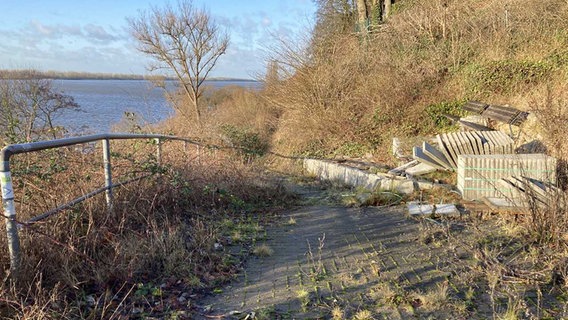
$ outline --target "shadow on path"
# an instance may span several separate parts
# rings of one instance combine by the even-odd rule
[[[444,248],[433,248],[418,240],[420,223],[405,216],[402,207],[384,208],[354,208],[323,206],[311,206],[294,210],[284,215],[281,224],[267,228],[268,239],[264,243],[275,251],[269,257],[253,257],[248,260],[243,273],[238,279],[223,289],[222,293],[210,296],[200,303],[208,309],[203,319],[214,317],[225,319],[253,318],[251,312],[255,312],[256,318],[329,318],[333,308],[339,308],[345,316],[366,308],[377,301],[404,298],[404,292],[411,290],[422,292],[433,290],[447,279],[449,273],[440,268],[441,262],[451,258]],[[394,302],[387,318],[399,318],[405,315],[398,310],[398,300]]]

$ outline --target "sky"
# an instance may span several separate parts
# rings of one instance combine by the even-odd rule
[[[35,69],[42,70],[132,74],[149,74],[147,67],[150,59],[136,50],[136,43],[130,36],[127,19],[139,16],[142,11],[146,11],[153,7],[162,7],[168,2],[164,0],[0,0],[0,69]],[[276,38],[285,38],[291,41],[309,32],[314,21],[315,7],[312,0],[193,0],[194,6],[207,10],[215,20],[230,35],[230,43],[226,54],[221,57],[210,76],[250,79],[265,73],[269,49],[277,42]],[[177,0],[170,1],[173,5]]]

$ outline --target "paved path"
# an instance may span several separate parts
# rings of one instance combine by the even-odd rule
[[[432,246],[419,239],[421,223],[403,215],[403,207],[386,208],[354,208],[323,206],[309,206],[292,211],[283,217],[281,223],[267,228],[268,239],[264,243],[274,250],[271,256],[250,258],[247,262],[245,272],[219,294],[208,297],[203,303],[207,311],[203,318],[218,317],[232,319],[254,318],[279,319],[331,318],[334,312],[338,318],[350,318],[359,314],[362,318],[370,311],[371,318],[399,319],[416,314],[423,302],[413,298],[419,293],[428,294],[443,291],[450,273],[446,270],[453,253],[441,246]],[[443,297],[435,311],[439,316],[455,318],[454,308],[445,308]]]

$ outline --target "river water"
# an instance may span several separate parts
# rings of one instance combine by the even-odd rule
[[[143,80],[53,80],[54,88],[72,96],[80,106],[80,110],[66,110],[59,114],[55,120],[55,124],[66,128],[70,135],[103,133],[111,130],[113,126],[122,120],[126,112],[136,113],[143,123],[156,123],[169,117],[173,114],[173,110],[166,100],[162,89],[154,87],[151,82]],[[261,83],[246,81],[208,81],[206,85],[216,89],[231,85],[235,85],[250,88],[259,88]]]

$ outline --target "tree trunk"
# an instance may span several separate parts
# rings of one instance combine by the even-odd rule
[[[199,107],[198,97],[198,93],[197,92],[193,92],[192,101],[193,106],[192,106],[194,110],[197,124],[200,129],[202,124],[201,121],[201,113]]]
[[[381,2],[378,0],[370,0],[370,8],[368,12],[369,19],[371,20],[371,26],[375,26],[379,24],[381,20],[381,7],[380,9]]]
[[[392,0],[384,0],[384,6],[383,17],[383,21],[385,21],[390,15],[392,4]]]
[[[366,1],[364,0],[357,0],[357,4],[358,22],[359,27],[362,34],[365,35],[367,34],[367,18]]]

